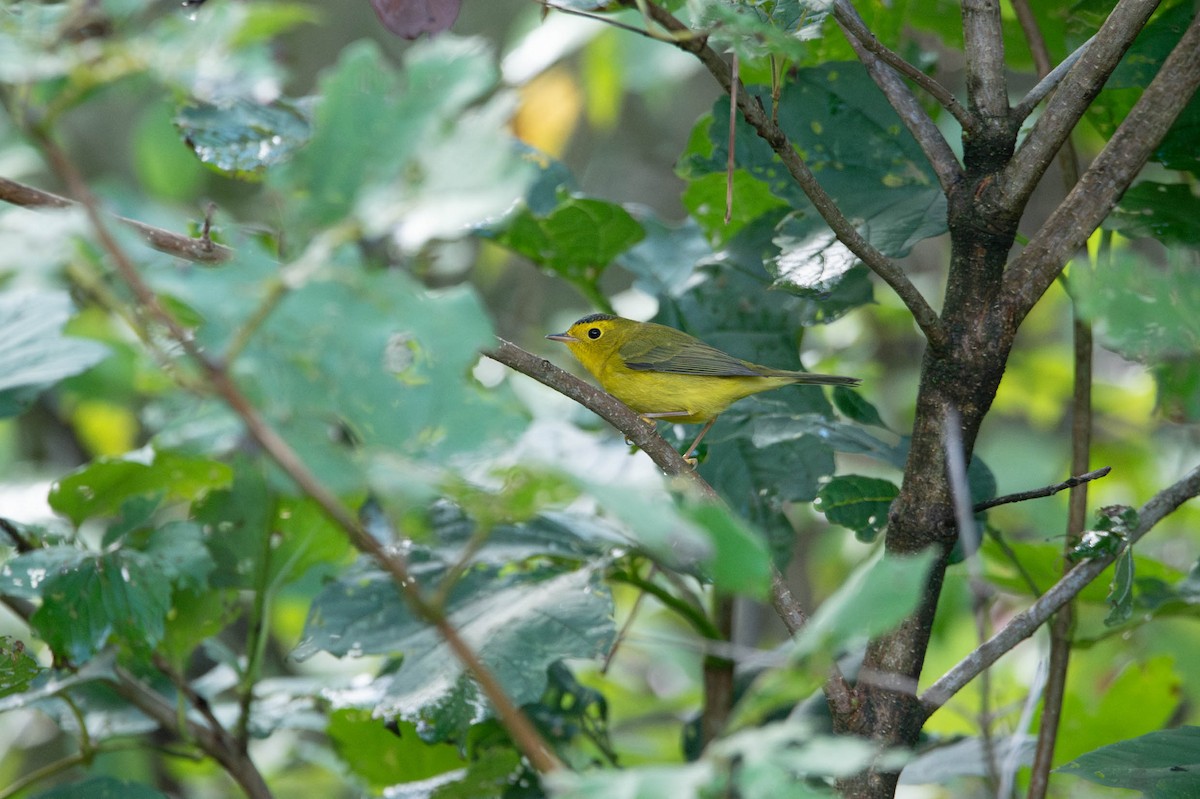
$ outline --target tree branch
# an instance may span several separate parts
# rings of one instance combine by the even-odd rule
[[[962,4],[962,15],[966,64],[966,84],[969,106],[976,119],[973,127],[989,128],[999,125],[1007,127],[1009,111],[1000,6],[998,0],[966,0]]]
[[[219,264],[232,258],[234,251],[207,238],[192,238],[124,217],[113,215],[117,221],[136,232],[151,247],[160,252],[200,264]],[[0,200],[31,209],[77,207],[77,203],[64,197],[0,177]]]
[[[849,0],[837,0],[834,6],[834,15],[849,42],[875,82],[886,97],[925,154],[943,189],[947,190],[960,179],[962,171],[957,158],[939,129],[901,78],[901,75],[910,79],[940,102],[959,122],[965,130],[970,130],[973,123],[967,111],[945,87],[882,44],[867,28]]]
[[[1060,608],[1077,595],[1115,561],[1117,554],[1111,554],[1080,562],[1027,609],[1014,617],[1001,631],[969,654],[928,688],[919,699],[926,718],[944,704],[979,674],[1022,641],[1030,636]],[[1138,525],[1130,534],[1127,546],[1133,545],[1152,529],[1162,519],[1188,500],[1200,495],[1200,466],[1197,466],[1176,483],[1157,494],[1139,510]]]
[[[1157,5],[1160,0],[1121,0],[1114,9],[1077,62],[1069,71],[1036,123],[991,188],[985,202],[996,207],[998,213],[1010,215],[1019,211],[1023,207],[1057,152],[1094,99]],[[1109,149],[1113,149],[1115,138],[1109,142]]]
[[[1005,495],[975,504],[973,508],[973,513],[978,513],[996,506],[1051,496],[1060,492],[1106,476],[1110,473],[1112,467],[1107,466],[1071,477],[1064,481],[1056,484],[1032,490]]]
[[[402,557],[387,550],[381,542],[366,531],[350,511],[316,478],[290,446],[262,417],[236,385],[223,367],[209,359],[173,316],[161,304],[152,289],[145,283],[129,258],[109,232],[90,192],[76,169],[53,141],[41,137],[43,148],[55,169],[80,199],[102,246],[112,259],[119,275],[129,287],[138,303],[165,327],[171,337],[204,374],[214,390],[242,421],[250,435],[303,492],[317,503],[328,518],[341,528],[355,548],[373,558],[389,574],[415,614],[436,628],[455,656],[472,675],[503,725],[536,771],[546,773],[562,768],[559,761],[521,710],[512,702],[491,672],[441,612],[427,603]]]
[[[1012,114],[1014,122],[1023,122],[1032,112],[1034,108],[1059,85],[1095,38],[1094,35],[1081,45],[1057,66],[1047,72],[1041,79],[1013,109]]]
[[[781,128],[771,120],[759,101],[739,85],[736,91],[737,105],[744,118],[762,139],[769,144],[818,212],[842,243],[870,269],[893,289],[909,310],[933,349],[940,350],[946,346],[948,339],[944,328],[936,313],[896,263],[870,244],[843,214],[834,201],[822,187]],[[722,57],[708,45],[705,38],[691,35],[690,29],[663,7],[651,3],[646,5],[653,20],[667,30],[681,35],[673,44],[697,57],[727,94],[734,94],[731,70]]]
[[[1010,265],[1004,277],[1005,304],[1011,317],[1019,323],[1059,274],[1065,263],[1103,220],[1135,177],[1200,84],[1200,17],[1196,17],[1136,104],[1074,188]],[[1051,104],[1061,95],[1070,93],[1065,83]],[[1049,108],[1040,119],[1051,116]]]

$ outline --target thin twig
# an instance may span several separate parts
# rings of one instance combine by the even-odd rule
[[[1091,44],[1095,37],[1091,37],[1063,60],[1059,65],[1045,75],[1012,110],[1012,116],[1017,121],[1022,121],[1028,117],[1041,101],[1047,97],[1062,81],[1074,65],[1083,55],[1087,47]]]
[[[968,132],[972,130],[975,123],[968,111],[951,92],[936,80],[908,62],[897,53],[881,43],[867,27],[849,0],[835,0],[833,12],[835,19],[846,33],[865,50],[876,56],[895,71],[911,80],[944,107],[959,123]]]
[[[1018,614],[1001,630],[961,660],[925,691],[919,698],[926,717],[935,711],[988,667],[1043,625],[1057,610],[1076,596],[1103,572],[1116,558],[1116,554],[1107,554],[1079,563],[1026,610]],[[1160,521],[1184,503],[1200,494],[1200,466],[1196,466],[1177,482],[1159,492],[1139,510],[1138,524],[1129,536],[1128,545],[1136,543]]]
[[[121,216],[113,215],[115,220],[139,234],[149,246],[160,252],[200,264],[219,264],[232,258],[235,251],[208,238],[192,238]],[[77,203],[64,197],[0,177],[0,200],[16,205],[32,209],[47,208],[68,208],[77,207]]]
[[[978,503],[973,507],[973,511],[977,513],[1000,505],[1013,503],[1051,496],[1060,492],[1106,476],[1111,472],[1112,467],[1106,466],[1095,470],[1071,477],[1064,481],[1059,483],[1032,490],[1005,495]]]
[[[202,371],[216,392],[242,421],[248,432],[304,493],[316,502],[328,518],[341,528],[355,548],[376,560],[392,578],[416,615],[433,625],[454,654],[475,679],[500,721],[536,770],[544,774],[561,768],[561,764],[521,710],[513,703],[494,676],[446,617],[426,602],[416,581],[412,579],[405,562],[364,529],[356,518],[313,474],[286,441],[268,424],[240,390],[226,371],[206,356],[188,333],[163,306],[110,233],[79,173],[55,143],[43,137],[43,148],[54,167],[80,199],[104,250],[110,255],[119,274],[132,291],[137,302],[161,323],[186,354]]]

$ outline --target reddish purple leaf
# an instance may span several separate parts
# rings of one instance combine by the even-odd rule
[[[423,33],[437,33],[448,29],[456,19],[461,5],[461,0],[371,0],[371,4],[381,22],[389,31],[398,36],[409,39],[416,39]]]

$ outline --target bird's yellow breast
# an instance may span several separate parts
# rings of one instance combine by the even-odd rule
[[[663,417],[664,421],[683,423],[706,422],[723,412],[731,403],[753,394],[787,385],[797,381],[784,377],[714,376],[633,370],[625,366],[619,355],[614,355],[593,367],[584,360],[584,363],[605,390],[641,414],[660,414],[686,411],[688,415]]]

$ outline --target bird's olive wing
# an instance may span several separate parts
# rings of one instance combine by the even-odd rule
[[[681,332],[665,328],[678,336],[658,334],[654,342],[638,341],[628,341],[620,348],[619,353],[626,367],[633,370],[695,375],[720,376],[760,376],[758,372],[746,363]]]

